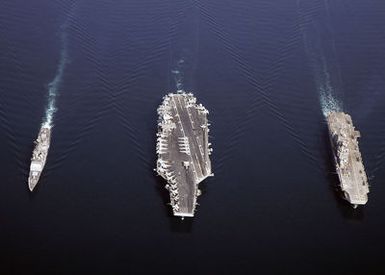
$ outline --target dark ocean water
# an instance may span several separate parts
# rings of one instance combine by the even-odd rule
[[[78,0],[0,0],[0,228],[1,274],[126,274],[146,273],[215,274],[385,274],[385,61],[385,2],[381,0],[323,0],[232,1]],[[163,181],[153,171],[155,160],[156,109],[164,95],[180,88],[193,92],[201,103],[210,111],[213,172],[215,176],[204,181],[196,218],[182,220],[172,217]],[[362,133],[361,150],[371,185],[368,205],[354,210],[338,196],[323,112],[329,108],[339,108],[351,114],[355,125]],[[27,179],[33,144],[46,113],[49,89],[56,95],[52,143],[45,170],[35,193],[29,194]]]

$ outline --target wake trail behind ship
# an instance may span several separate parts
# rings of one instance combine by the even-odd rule
[[[176,88],[178,92],[184,91],[184,79],[183,68],[184,60],[182,57],[177,63],[176,68],[171,71],[172,74],[174,79]]]
[[[67,35],[66,31],[66,27],[63,27],[63,31],[61,37],[62,42],[62,46],[60,56],[60,60],[58,65],[56,74],[54,78],[48,85],[48,102],[47,104],[44,119],[43,117],[42,127],[52,128],[53,124],[54,115],[57,110],[56,103],[56,99],[60,85],[62,81],[65,69],[68,62]]]
[[[343,111],[341,82],[338,67],[335,47],[333,38],[328,44],[324,42],[323,37],[334,37],[328,22],[323,22],[322,18],[329,18],[327,5],[325,10],[321,9],[315,12],[315,11],[305,6],[310,3],[298,1],[298,8],[303,20],[302,31],[306,55],[314,76],[315,82],[319,95],[319,99],[321,110],[325,118],[332,112],[339,112]],[[307,19],[311,16],[311,20]]]
[[[197,68],[200,39],[200,22],[199,11],[193,3],[188,3],[181,6],[179,12],[175,15],[170,23],[170,59],[169,63],[171,70],[169,85],[172,91],[175,89],[180,92],[185,91],[194,91],[195,81],[194,81]]]
[[[56,103],[56,99],[63,77],[68,60],[67,33],[67,22],[61,27],[61,47],[59,63],[57,69],[54,79],[48,84],[48,101],[38,136],[35,142],[35,147],[32,153],[28,183],[29,190],[32,192],[38,183],[47,160],[50,145],[54,116],[54,115],[57,110]]]
[[[335,93],[330,81],[330,76],[326,66],[326,62],[323,62],[323,70],[321,80],[318,84],[319,94],[319,98],[322,112],[325,118],[332,112],[342,112],[342,105],[340,101],[334,96]]]

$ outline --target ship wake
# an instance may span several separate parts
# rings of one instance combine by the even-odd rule
[[[341,112],[342,110],[342,106],[341,102],[332,94],[335,94],[333,87],[331,84],[330,80],[330,76],[326,66],[326,62],[323,62],[323,69],[321,77],[321,81],[319,81],[318,86],[320,103],[322,112],[325,117],[325,118],[332,112]]]
[[[68,55],[67,38],[67,34],[64,26],[61,36],[62,43],[61,47],[60,58],[55,77],[48,85],[48,102],[46,107],[45,114],[42,124],[42,128],[51,128],[53,125],[54,114],[55,114],[57,110],[56,103],[56,98],[58,94],[59,88],[62,81],[66,66],[68,63]]]
[[[309,6],[307,2],[298,0],[297,3],[297,7],[301,20],[301,30],[303,37],[306,55],[310,66],[312,70],[316,86],[318,91],[321,110],[325,118],[332,112],[341,112],[343,109],[342,103],[343,93],[340,72],[338,65],[336,49],[332,29],[328,21],[322,21],[322,18],[328,18],[330,17],[328,4],[322,5],[316,10],[313,10],[311,5]],[[329,37],[328,44],[322,38],[325,37]]]
[[[336,65],[331,62],[327,62],[326,54],[326,50],[322,48],[320,39],[317,37],[311,39],[305,35],[305,44],[308,60],[312,69],[316,87],[318,92],[320,105],[322,113],[325,118],[332,112],[341,112],[343,109],[341,97],[341,92],[339,80],[339,71]],[[335,58],[328,58],[331,60],[335,60]],[[329,51],[329,55],[330,55],[332,51]]]
[[[175,69],[171,71],[172,74],[174,79],[176,88],[178,92],[184,91],[184,83],[183,85],[184,80],[183,67],[184,63],[184,59],[182,58],[178,60],[178,61]]]
[[[173,91],[174,86],[178,92],[189,91],[194,91],[194,78],[196,71],[200,41],[200,22],[199,11],[193,3],[187,3],[182,5],[180,10],[173,19],[170,28],[170,37],[172,46],[170,52],[170,63],[169,63],[171,70],[169,85]]]
[[[60,58],[56,73],[54,78],[48,85],[48,101],[40,130],[37,138],[35,141],[35,147],[32,154],[29,176],[28,181],[29,190],[32,192],[36,186],[39,180],[47,160],[48,153],[50,145],[51,133],[51,128],[53,127],[53,123],[54,115],[57,110],[56,103],[56,98],[58,94],[59,88],[62,81],[65,69],[68,62],[67,41],[67,37],[65,25],[64,24],[62,28],[61,39],[61,45]]]

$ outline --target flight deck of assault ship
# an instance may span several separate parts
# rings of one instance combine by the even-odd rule
[[[358,205],[363,205],[367,203],[369,190],[368,182],[357,140],[360,136],[360,132],[355,130],[352,121],[351,116],[342,112],[331,112],[327,117],[328,128],[336,167],[336,171],[338,175],[342,192],[345,199],[355,207]]]
[[[45,165],[47,157],[50,144],[51,132],[51,127],[43,125],[41,128],[37,138],[35,142],[35,147],[32,155],[28,183],[30,191],[33,191],[38,182]]]
[[[158,111],[159,116],[156,151],[158,156],[156,171],[161,176],[168,181],[166,187],[170,194],[170,203],[175,216],[186,217],[193,217],[197,202],[197,198],[200,194],[198,187],[199,183],[209,176],[214,176],[211,172],[211,164],[209,156],[212,150],[208,141],[209,124],[207,118],[208,112],[202,104],[197,105],[196,100],[192,93],[186,93],[182,91],[178,91],[178,93],[170,93],[163,98],[163,103],[159,106]]]

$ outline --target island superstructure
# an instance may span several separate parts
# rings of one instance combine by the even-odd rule
[[[342,112],[331,112],[327,117],[328,128],[335,162],[336,169],[339,179],[344,198],[355,207],[366,204],[368,200],[369,186],[358,144],[358,139],[360,136],[360,132],[355,129],[350,115]]]
[[[50,145],[51,131],[51,127],[49,126],[43,125],[40,130],[37,138],[35,142],[35,147],[32,155],[28,183],[30,191],[33,191],[39,180],[45,165]]]
[[[166,187],[170,194],[170,204],[175,216],[186,217],[193,217],[197,203],[197,198],[201,193],[198,187],[199,183],[209,176],[214,176],[211,172],[211,164],[209,156],[212,150],[208,141],[209,125],[207,118],[208,110],[201,104],[197,104],[196,99],[192,93],[187,93],[179,90],[177,93],[170,93],[163,98],[163,103],[159,106],[158,111],[159,116],[156,151],[158,156],[156,171],[161,176],[168,181]]]

